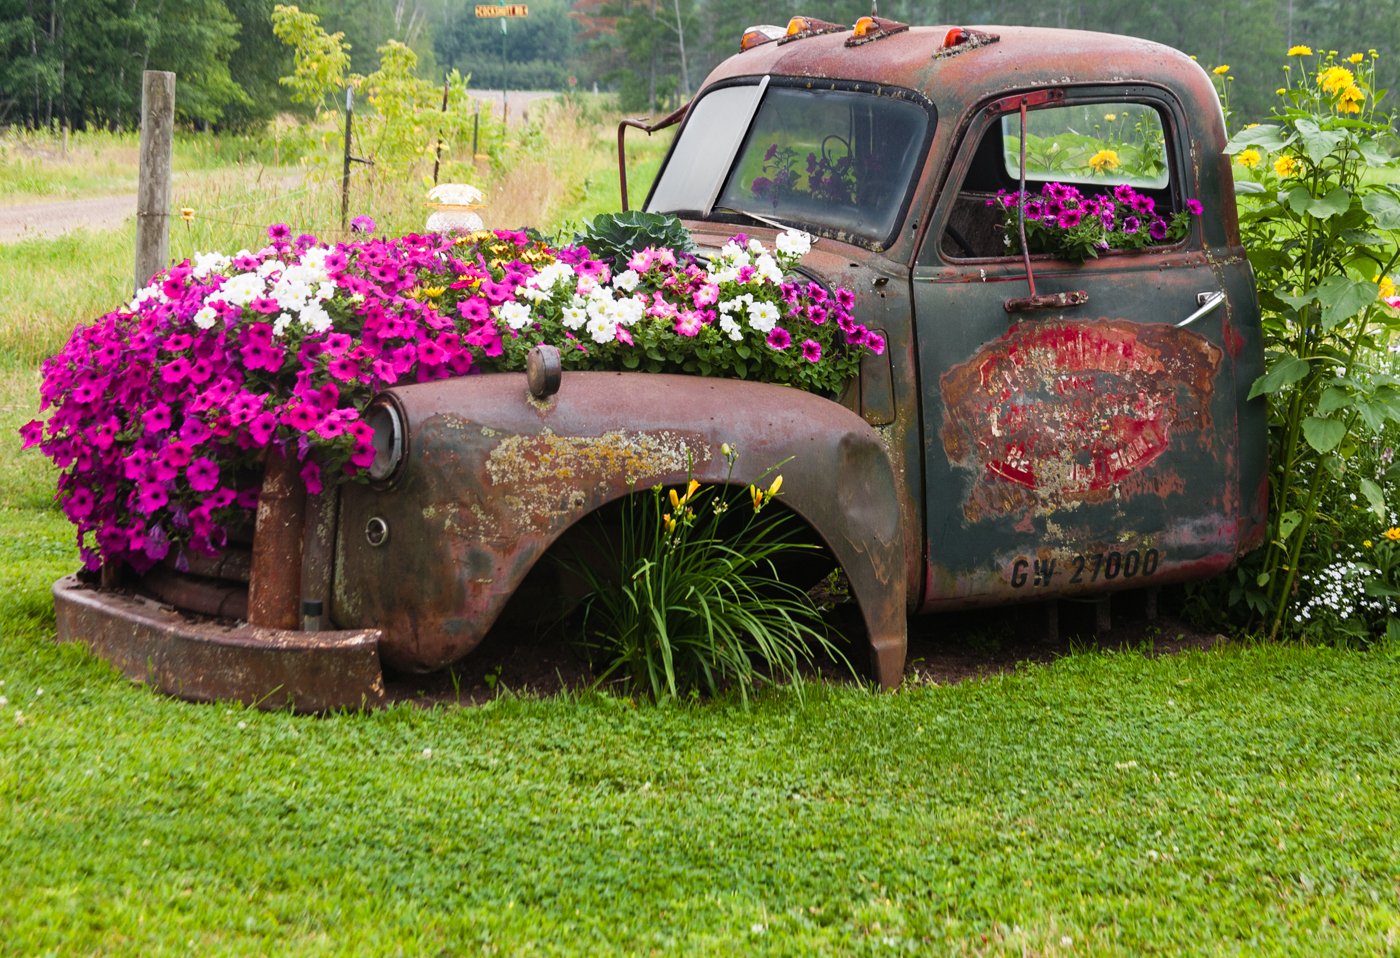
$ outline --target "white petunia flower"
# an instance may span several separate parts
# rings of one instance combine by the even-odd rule
[[[332,327],[332,319],[325,309],[318,303],[310,303],[301,312],[301,322],[308,328],[315,332],[326,332]]]
[[[600,344],[604,344],[613,341],[616,336],[616,326],[604,316],[594,316],[588,321],[587,332],[594,341]]]
[[[721,315],[718,324],[723,332],[727,334],[732,341],[740,341],[743,337],[742,327],[733,317],[726,313]]]
[[[264,279],[256,273],[241,273],[230,278],[224,283],[219,292],[220,298],[231,304],[244,307],[254,299],[264,294],[266,287]]]
[[[635,298],[628,298],[617,302],[615,309],[616,319],[619,324],[625,326],[631,326],[642,319],[645,314],[645,302]]]
[[[216,310],[210,305],[206,304],[197,311],[192,318],[194,325],[205,330],[212,328],[216,321],[218,314]]]
[[[756,275],[765,281],[776,285],[782,282],[783,274],[777,262],[770,254],[764,253],[756,259],[754,265]]]
[[[588,317],[587,309],[581,304],[571,304],[562,310],[561,322],[568,330],[575,331],[582,328]]]
[[[777,236],[775,243],[775,247],[778,253],[788,256],[797,257],[805,256],[810,251],[812,243],[811,235],[802,231],[789,229]]]
[[[775,327],[779,318],[779,310],[775,304],[760,301],[751,303],[747,310],[749,326],[756,331],[763,333],[768,333]]]
[[[498,308],[499,315],[512,330],[521,330],[531,322],[531,312],[528,305],[520,302],[509,302],[501,304]]]
[[[229,257],[217,252],[202,253],[196,252],[193,258],[191,272],[194,277],[203,279],[214,273],[222,271],[231,261]]]
[[[613,280],[613,284],[616,288],[629,293],[636,289],[639,281],[639,276],[634,270],[628,269],[617,275]]]

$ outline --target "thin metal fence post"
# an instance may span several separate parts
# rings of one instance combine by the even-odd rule
[[[346,93],[346,112],[341,197],[341,232],[347,230],[348,218],[349,183],[351,162],[351,145],[353,114],[353,89],[347,88]]]

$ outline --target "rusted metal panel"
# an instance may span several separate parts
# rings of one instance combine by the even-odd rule
[[[296,460],[273,453],[269,457],[259,497],[253,547],[252,575],[249,588],[248,615],[251,624],[270,628],[295,629],[300,626],[300,613],[302,552],[306,518],[306,490],[300,476],[300,467]]]
[[[945,415],[941,441],[950,460],[973,474],[974,481],[962,505],[965,517],[974,522],[988,514],[1048,513],[1074,502],[1092,502],[1146,493],[1160,496],[1184,491],[1186,478],[1174,470],[1147,476],[1148,467],[1166,452],[1177,432],[1207,433],[1213,428],[1209,407],[1222,351],[1200,335],[1168,326],[1116,320],[1082,322],[1021,323],[942,375],[941,386]]]
[[[248,588],[242,583],[212,580],[176,573],[159,566],[140,578],[138,584],[142,592],[183,611],[235,620],[246,620],[248,616]]]
[[[192,618],[137,596],[94,589],[69,576],[54,585],[57,637],[60,642],[79,642],[106,658],[124,675],[173,696],[194,701],[234,700],[263,709],[289,709],[306,712],[373,707],[384,702],[384,688],[377,647],[381,633],[375,629],[306,633]]]
[[[613,500],[658,483],[681,484],[690,476],[706,484],[753,482],[784,459],[783,503],[813,526],[846,571],[871,637],[873,668],[882,684],[898,684],[905,644],[905,553],[893,471],[878,434],[851,411],[823,398],[780,386],[672,375],[575,372],[564,375],[559,393],[540,401],[528,395],[523,373],[472,377],[391,390],[411,437],[407,463],[391,489],[345,488],[337,544],[333,618],[341,625],[380,625],[386,634],[380,649],[388,666],[415,671],[438,669],[468,654],[481,641],[527,572],[563,532],[586,515]],[[732,477],[719,447],[727,442],[740,453]],[[372,522],[387,532],[379,546],[368,545],[364,532]]]

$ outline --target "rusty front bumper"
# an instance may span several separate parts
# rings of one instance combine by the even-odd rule
[[[308,632],[275,629],[192,618],[151,600],[127,594],[97,590],[70,576],[54,583],[58,641],[83,643],[129,678],[176,697],[194,701],[232,700],[261,709],[289,709],[305,712],[368,708],[383,704],[385,695],[378,648],[382,633],[378,629]]]

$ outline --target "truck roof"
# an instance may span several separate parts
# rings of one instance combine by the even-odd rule
[[[760,44],[723,62],[710,75],[705,84],[765,74],[863,82],[903,87],[922,93],[946,111],[993,95],[1049,86],[1090,85],[1100,82],[1142,82],[1188,92],[1186,98],[1213,102],[1216,113],[1220,109],[1211,80],[1194,60],[1173,48],[1147,40],[1118,35],[1066,29],[985,25],[966,27],[945,25],[904,28],[849,45],[852,30],[785,38]],[[964,41],[947,44],[961,30]]]

